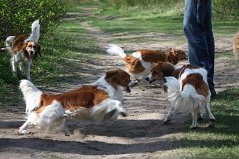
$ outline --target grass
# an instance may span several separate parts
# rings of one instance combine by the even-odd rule
[[[169,9],[163,12],[158,8],[154,6],[149,9],[143,9],[140,7],[131,7],[116,9],[113,7],[109,7],[103,4],[90,3],[88,2],[86,4],[82,2],[80,6],[74,7],[74,11],[88,12],[89,8],[95,8],[91,11],[92,15],[91,17],[84,17],[84,20],[88,21],[89,24],[99,28],[105,32],[114,35],[123,34],[127,35],[120,38],[115,38],[112,43],[124,44],[145,43],[149,43],[155,40],[160,43],[168,45],[173,44],[179,45],[187,42],[183,32],[183,16],[182,11],[179,11],[174,8]],[[235,32],[239,30],[239,20],[217,19],[217,17],[213,17],[213,27],[215,39],[222,37],[227,38],[232,37]],[[173,39],[160,39],[160,36],[155,33],[159,33],[158,32],[167,34],[176,37]],[[152,37],[148,36],[145,40],[145,34],[152,33]]]

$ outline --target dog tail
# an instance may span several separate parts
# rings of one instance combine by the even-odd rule
[[[19,86],[23,94],[25,102],[26,102],[26,114],[28,114],[28,115],[35,109],[40,107],[41,97],[42,93],[43,95],[42,91],[41,91],[35,87],[33,83],[27,80],[21,80],[20,82],[20,86]]]
[[[32,33],[30,35],[27,40],[28,42],[30,40],[35,42],[38,43],[40,35],[40,28],[39,19],[35,20],[32,24],[31,29],[32,29]]]
[[[204,98],[203,96],[198,94],[193,86],[188,84],[185,85],[183,91],[180,91],[180,84],[178,80],[174,77],[166,77],[166,81],[167,81],[165,85],[167,86],[168,90],[168,99],[171,103],[173,107],[181,112],[189,113],[193,111],[192,110],[200,106]]]
[[[15,36],[8,36],[5,41],[5,46],[7,47],[3,48],[0,49],[2,52],[7,51],[11,51],[12,45],[15,38]]]
[[[123,49],[117,45],[113,44],[109,44],[109,46],[107,50],[106,51],[110,54],[114,55],[118,55],[123,58],[127,57],[126,56],[126,55]]]

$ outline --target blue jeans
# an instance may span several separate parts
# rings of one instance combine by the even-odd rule
[[[193,65],[205,68],[208,72],[208,81],[209,87],[210,89],[214,89],[213,77],[214,77],[214,69],[215,49],[214,38],[213,36],[211,19],[212,11],[212,1],[210,0],[185,0],[184,23],[183,21],[184,32],[186,37],[188,41],[188,49],[189,63]]]

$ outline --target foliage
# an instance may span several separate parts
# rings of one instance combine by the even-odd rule
[[[157,8],[159,12],[171,10],[176,10],[180,13],[182,13],[183,12],[184,0],[98,0],[105,3],[118,9],[122,8],[126,8],[137,7],[141,9],[148,9]],[[239,18],[239,1],[237,0],[212,0],[213,6],[213,16],[217,18],[227,18],[234,19]]]
[[[51,26],[59,20],[59,17],[65,14],[67,9],[66,4],[66,0],[11,0],[1,0],[0,3],[0,9],[1,7],[0,14],[0,34],[1,32],[0,38],[3,39],[10,35],[13,35],[25,33],[30,33],[31,29],[30,31],[31,24],[34,20],[39,19],[40,19],[41,27],[41,34],[51,30]]]
[[[213,0],[212,3],[213,3],[212,5],[213,9],[213,13],[214,17],[218,17],[219,18],[223,17],[224,18],[235,19],[239,19],[239,1],[237,0]]]

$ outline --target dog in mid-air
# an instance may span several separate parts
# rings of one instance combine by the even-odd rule
[[[20,84],[20,88],[24,96],[26,104],[26,108],[27,120],[19,129],[19,133],[23,134],[27,133],[27,128],[30,126],[34,126],[42,129],[46,129],[50,130],[57,127],[69,134],[69,130],[65,121],[69,120],[73,118],[79,120],[87,120],[91,121],[100,122],[110,120],[114,120],[118,118],[118,116],[127,116],[126,111],[123,107],[122,103],[123,95],[123,91],[130,92],[129,83],[130,85],[130,77],[128,73],[120,69],[114,69],[106,72],[104,76],[103,76],[95,82],[88,85],[84,85],[79,88],[64,93],[58,94],[50,94],[44,93],[34,86],[30,81],[26,80],[21,80]]]
[[[11,56],[10,62],[12,67],[13,76],[17,78],[17,74],[18,64],[20,64],[20,69],[23,77],[29,80],[31,80],[30,75],[30,67],[32,63],[36,58],[39,53],[40,55],[40,46],[38,42],[39,42],[40,32],[40,27],[39,20],[35,20],[32,24],[31,29],[32,31],[30,35],[20,34],[22,35],[12,36],[8,36],[5,41],[5,48],[1,48],[2,51],[6,51],[5,50],[9,52]]]

